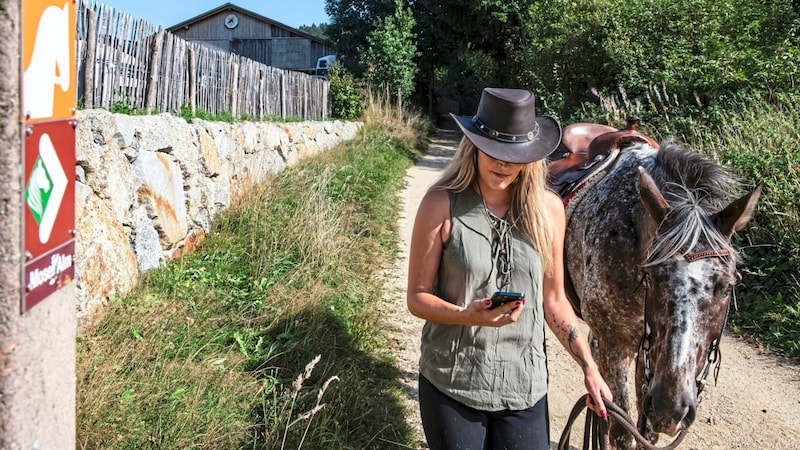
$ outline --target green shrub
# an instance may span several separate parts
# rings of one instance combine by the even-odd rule
[[[330,92],[332,107],[332,117],[347,121],[351,121],[358,120],[362,114],[364,109],[364,95],[359,91],[354,78],[346,69],[334,65],[329,72],[330,88]]]

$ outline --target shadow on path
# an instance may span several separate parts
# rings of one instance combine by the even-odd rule
[[[416,167],[437,171],[441,171],[451,160],[459,143],[462,136],[461,130],[445,129],[438,129],[435,138],[432,140],[428,150],[423,158],[417,162]]]

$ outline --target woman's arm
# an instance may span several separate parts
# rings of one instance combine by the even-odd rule
[[[564,288],[563,250],[566,222],[563,204],[556,194],[548,191],[545,197],[547,204],[548,216],[552,234],[553,272],[544,276],[543,293],[543,306],[546,322],[557,338],[573,358],[578,362],[584,373],[586,387],[593,400],[593,404],[587,405],[602,417],[607,414],[601,398],[613,399],[610,389],[600,374],[597,365],[592,357],[588,343],[581,335],[578,325],[579,321],[566,296]]]
[[[523,304],[512,303],[490,310],[491,300],[481,299],[472,302],[465,308],[446,301],[433,294],[433,288],[438,271],[443,247],[450,235],[450,204],[447,192],[443,190],[432,190],[423,197],[417,212],[411,238],[408,270],[407,305],[410,312],[417,317],[437,323],[448,324],[491,326],[502,326],[516,321],[523,309]]]

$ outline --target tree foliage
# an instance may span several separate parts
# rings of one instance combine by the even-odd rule
[[[604,44],[606,54],[619,70],[617,74],[619,82],[630,86],[645,85],[649,82],[662,83],[679,92],[697,92],[704,99],[727,92],[731,93],[756,87],[774,88],[772,75],[765,73],[764,68],[774,62],[780,45],[791,31],[792,21],[796,16],[789,1],[755,2],[748,0],[684,0],[679,2],[664,0],[641,0],[624,5],[614,1],[610,6],[610,33]],[[627,47],[618,44],[622,42],[631,42]]]
[[[343,120],[350,121],[358,120],[363,112],[364,97],[358,87],[356,81],[351,73],[336,63],[330,69],[328,75],[330,82],[330,92],[332,107],[332,117]]]
[[[419,52],[412,65],[417,67],[416,90],[428,96],[443,95],[460,100],[465,109],[473,107],[483,87],[493,85],[533,89],[555,109],[569,110],[592,98],[592,90],[608,91],[624,85],[632,95],[646,91],[652,85],[668,85],[672,91],[705,104],[742,90],[763,89],[772,92],[796,90],[800,59],[798,10],[791,0],[756,2],[747,0],[402,0],[413,12],[416,23],[416,46]],[[326,9],[331,19],[328,35],[345,58],[345,65],[359,77],[365,68],[359,64],[358,49],[370,49],[369,35],[373,35],[372,52],[376,49],[376,27],[386,27],[388,18],[396,14],[395,0],[327,0]]]
[[[411,3],[419,24],[420,74],[418,81],[430,95],[437,93],[461,100],[478,97],[482,87],[493,85],[530,88],[554,108],[564,111],[573,110],[586,100],[595,100],[591,90],[609,91],[624,85],[633,95],[644,92],[652,85],[667,84],[672,91],[687,98],[699,98],[703,105],[741,90],[764,89],[770,91],[795,90],[800,62],[798,54],[798,12],[789,0],[754,2],[747,0],[465,0],[416,0]]]
[[[419,55],[416,49],[416,36],[413,30],[415,23],[411,10],[403,7],[401,0],[396,0],[396,9],[393,15],[377,19],[374,28],[367,37],[368,47],[360,52],[360,61],[365,70],[365,78],[372,83],[386,86],[401,99],[405,98],[413,89],[417,68],[413,59]]]
[[[465,109],[472,108],[483,87],[492,85],[514,86],[514,81],[511,76],[515,62],[513,53],[517,47],[521,31],[529,18],[529,11],[534,0],[477,0],[455,1],[417,0],[412,3],[418,23],[420,57],[418,61],[421,75],[420,81],[427,89],[428,95],[442,95],[458,99]]]
[[[327,33],[328,24],[324,23],[320,23],[319,25],[313,23],[310,25],[302,25],[297,29],[311,35],[327,41],[328,40]]]
[[[332,19],[326,31],[328,38],[333,42],[337,52],[345,68],[358,77],[362,76],[363,70],[359,63],[358,49],[368,47],[367,37],[372,30],[377,19],[393,15],[395,8],[395,0],[326,0],[326,13]]]

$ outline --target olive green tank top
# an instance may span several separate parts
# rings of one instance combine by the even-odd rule
[[[547,393],[547,374],[542,297],[543,268],[540,256],[520,230],[512,228],[511,248],[512,254],[510,281],[506,286],[498,286],[499,254],[492,251],[493,228],[480,196],[472,188],[459,192],[449,192],[451,219],[450,239],[444,245],[434,290],[435,294],[446,301],[463,306],[473,301],[490,297],[497,290],[524,292],[527,300],[525,307],[517,322],[499,328],[440,324],[428,321],[424,324],[421,340],[420,373],[444,394],[470,407],[484,411],[519,410],[531,407]]]

